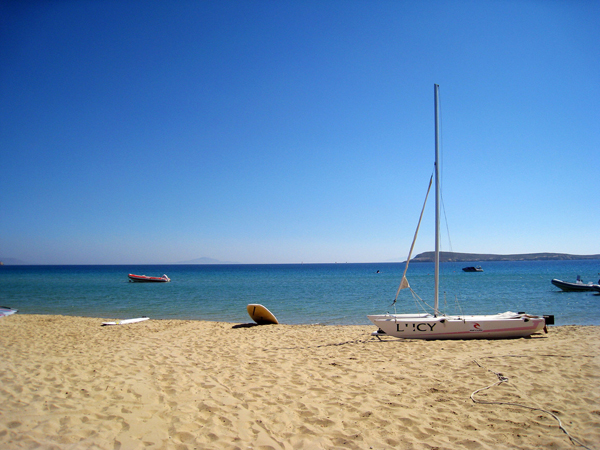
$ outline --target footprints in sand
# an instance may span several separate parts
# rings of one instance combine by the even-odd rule
[[[232,448],[273,450],[312,448],[382,449],[387,448],[535,448],[527,438],[543,434],[545,443],[558,449],[569,445],[560,431],[554,434],[553,420],[508,408],[475,405],[469,397],[474,390],[495,383],[496,375],[474,364],[472,359],[486,357],[484,366],[511,377],[510,384],[481,393],[482,398],[527,401],[548,405],[560,398],[560,406],[553,407],[567,423],[600,424],[598,393],[583,388],[597,385],[598,360],[577,358],[548,365],[541,355],[560,352],[561,339],[516,342],[527,350],[527,364],[515,363],[516,358],[500,358],[515,348],[515,342],[413,342],[370,340],[371,327],[348,327],[290,326],[233,328],[231,324],[172,321],[150,321],[139,327],[99,327],[95,319],[76,319],[77,332],[65,333],[65,320],[53,317],[40,332],[34,327],[15,329],[20,339],[4,342],[9,355],[0,369],[0,399],[3,411],[0,417],[0,448],[42,447],[107,448],[114,450],[175,448],[179,450]],[[589,427],[590,438],[598,437],[597,427]],[[527,371],[526,365],[546,370]],[[23,342],[37,342],[31,349]],[[59,344],[45,338],[55,336]]]
[[[11,421],[6,424],[7,428],[12,429],[10,430],[18,428],[23,424],[19,421]]]

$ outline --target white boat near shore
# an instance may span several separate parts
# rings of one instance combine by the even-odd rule
[[[379,329],[373,335],[379,335],[383,334],[400,338],[417,339],[490,339],[524,337],[547,329],[545,317],[523,313],[506,312],[493,315],[447,315],[439,312],[439,266],[440,194],[439,171],[439,87],[436,83],[434,87],[435,109],[435,161],[434,168],[435,186],[435,264],[434,287],[434,306],[432,312],[413,314],[396,314],[368,315],[368,319]],[[401,290],[408,289],[418,298],[410,286],[406,277],[407,271],[425,207],[431,184],[430,179],[429,187],[409,254],[403,276],[394,301],[395,306]]]

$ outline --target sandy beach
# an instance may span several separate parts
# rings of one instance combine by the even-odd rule
[[[4,354],[0,363],[0,449],[327,449],[338,448],[361,449],[576,449],[578,441],[588,448],[600,449],[600,327],[569,326],[551,327],[548,334],[518,340],[414,341],[372,337],[373,326],[313,326],[295,325],[241,326],[231,323],[173,320],[149,320],[138,324],[102,327],[103,319],[77,317],[17,314],[0,319],[0,337]],[[474,395],[475,400],[510,404],[476,403],[470,398],[474,391],[492,386]],[[573,439],[560,429],[557,417]]]

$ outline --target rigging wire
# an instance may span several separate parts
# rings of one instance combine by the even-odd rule
[[[448,242],[449,252],[454,252],[453,248],[447,215],[443,196],[444,188],[444,163],[445,157],[444,153],[443,132],[443,109],[441,105],[442,101],[440,96],[439,100],[440,104],[439,113],[440,141],[440,158],[441,160],[439,164],[440,174],[440,199],[443,216]],[[454,305],[459,315],[464,315],[458,298],[461,294],[459,292],[454,294]],[[444,300],[447,313],[448,311],[448,305],[446,302],[446,293],[444,290]]]
[[[443,112],[441,96],[440,95],[438,100],[440,105],[438,114],[439,118],[439,139],[440,159],[439,164],[440,178],[439,195],[447,237],[448,239],[449,251],[452,252],[453,250],[450,236],[449,225],[447,217],[443,195],[444,189],[444,162],[445,158],[444,153],[443,130]],[[444,291],[444,308],[447,313],[449,311],[447,301],[446,291]],[[440,246],[441,244],[440,252],[443,245],[443,243],[440,238]],[[445,272],[441,270],[441,275],[443,276]]]
[[[452,253],[452,246],[450,237],[449,226],[446,213],[445,206],[443,198],[444,184],[444,163],[445,157],[444,153],[443,122],[443,115],[442,100],[440,95],[438,100],[440,105],[438,114],[439,116],[439,136],[440,160],[439,164],[440,176],[440,197],[443,215],[444,215],[444,220],[448,237],[449,248]]]
[[[400,291],[406,288],[409,288],[416,303],[417,308],[429,313],[424,306],[435,312],[435,308],[432,307],[420,298],[410,286],[406,277],[407,270],[418,233],[432,183],[434,175],[432,173],[429,183],[429,185],[423,206],[416,230],[406,263],[405,269],[398,289],[395,298],[390,306],[394,306],[394,310],[396,313],[396,304]],[[439,110],[439,123],[440,131],[439,136],[440,140],[439,144],[441,156],[439,163],[440,181],[439,191],[447,237],[448,237],[449,251],[453,251],[450,235],[449,226],[443,198],[443,172],[444,168],[443,143],[443,135],[442,131],[443,125],[443,119],[441,103],[441,98],[438,97],[440,105]],[[455,303],[459,303],[455,295]],[[460,309],[462,314],[460,306],[457,307]],[[446,308],[447,311],[447,303]]]
[[[433,179],[433,174],[430,179],[426,195],[422,209],[411,246],[402,278],[400,284],[393,302],[391,306],[395,306],[400,291],[406,288],[410,288],[406,275],[414,247],[418,234],[421,222],[424,212],[427,201],[428,196],[430,191]]]

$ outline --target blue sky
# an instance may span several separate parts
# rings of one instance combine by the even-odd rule
[[[1,2],[0,16],[0,258],[16,258],[31,264],[124,264],[171,263],[205,257],[244,263],[377,262],[406,259],[434,161],[433,84],[440,84],[442,111],[443,195],[450,240],[444,230],[443,250],[499,254],[545,252],[600,255],[600,176],[600,3],[595,1],[240,1],[85,1]],[[433,205],[430,201],[414,254],[433,249]]]

